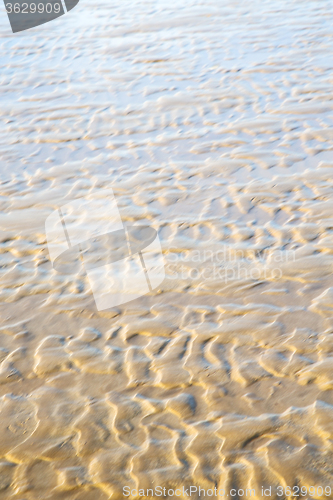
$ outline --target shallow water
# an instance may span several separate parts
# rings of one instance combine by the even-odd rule
[[[333,6],[327,2],[217,2],[185,0],[178,5],[163,1],[82,3],[68,15],[41,27],[13,36],[3,12],[1,19],[0,251],[1,255],[0,404],[0,486],[2,499],[92,499],[123,498],[123,487],[139,488],[189,486],[256,489],[256,498],[266,498],[260,489],[272,487],[270,498],[279,499],[277,485],[317,488],[305,498],[331,498],[317,489],[333,485],[332,423],[333,419],[333,292],[331,276],[333,261],[333,166],[332,35]],[[47,248],[44,223],[52,211],[72,200],[96,196],[104,200],[112,187],[124,223],[145,223],[158,227],[167,277],[158,289],[134,301],[98,312],[83,266],[70,275],[53,270]]]

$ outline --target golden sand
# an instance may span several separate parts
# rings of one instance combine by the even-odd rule
[[[333,486],[333,320],[333,213],[332,192],[333,170],[333,115],[331,59],[333,10],[327,2],[194,2],[108,2],[104,0],[94,5],[84,1],[69,16],[18,36],[7,33],[2,20],[1,153],[3,159],[0,177],[0,318],[0,495],[2,500],[98,500],[123,498],[124,485],[136,490],[156,487],[253,488],[263,500],[262,488],[272,488],[271,499],[293,497],[277,495],[277,486],[316,487],[315,493],[304,498],[330,498],[317,487]],[[158,289],[132,302],[98,312],[83,268],[69,276],[54,271],[49,260],[44,223],[51,212],[70,200],[105,192],[112,187],[124,222],[158,226],[167,277]]]

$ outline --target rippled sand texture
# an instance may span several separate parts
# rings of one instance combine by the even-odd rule
[[[1,124],[0,251],[1,255],[0,404],[0,499],[34,500],[39,499],[95,500],[122,497],[122,487],[184,486],[257,488],[257,498],[261,498],[261,485],[333,486],[332,424],[333,420],[333,288],[331,275],[333,262],[333,110],[332,89],[333,7],[329,2],[258,1],[252,2],[192,1],[82,2],[72,13],[45,26],[15,36],[10,33],[7,19],[1,14]],[[130,223],[144,221],[158,226],[168,276],[158,290],[131,303],[98,313],[84,270],[66,276],[53,271],[46,246],[44,223],[47,216],[66,201],[104,192],[112,186],[124,221]],[[276,267],[274,256],[295,252],[279,264],[280,276],[251,277],[247,273],[227,282],[215,275],[206,280],[198,269],[212,271],[212,261],[195,263],[195,252],[223,249],[245,262],[248,269]]]

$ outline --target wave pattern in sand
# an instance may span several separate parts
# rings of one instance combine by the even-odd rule
[[[90,6],[86,1],[64,19],[16,37],[2,32],[1,142],[0,233],[1,324],[0,333],[0,489],[3,500],[123,498],[122,487],[145,488],[156,486],[197,485],[206,488],[255,488],[259,499],[262,486],[333,486],[332,424],[333,418],[333,290],[330,276],[333,268],[332,163],[333,134],[330,56],[332,49],[332,6],[321,2],[184,2],[177,7],[162,1],[123,3],[102,1]],[[44,223],[48,215],[66,201],[106,192],[112,186],[124,222],[147,222],[158,226],[168,275],[159,290],[126,305],[98,313],[82,266],[77,273],[64,275],[53,270],[47,252]],[[227,280],[215,270],[222,252],[244,271]],[[262,273],[278,267],[280,274]],[[254,268],[260,271],[255,279],[250,270]]]

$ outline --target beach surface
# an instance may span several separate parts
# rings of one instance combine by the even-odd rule
[[[1,18],[0,169],[0,495],[2,500],[100,500],[124,498],[124,486],[134,490],[153,488],[182,489],[179,497],[185,499],[188,486],[222,490],[238,500],[246,497],[237,490],[255,489],[255,498],[290,499],[302,488],[306,499],[332,498],[333,484],[333,279],[333,97],[333,4],[320,1],[123,1],[82,1],[70,14],[42,26],[13,36],[3,8]],[[145,223],[158,229],[166,277],[156,289],[130,302],[98,311],[84,265],[66,274],[52,268],[44,225],[51,212],[72,201],[97,197],[107,203],[112,188],[123,221],[129,225]]]

